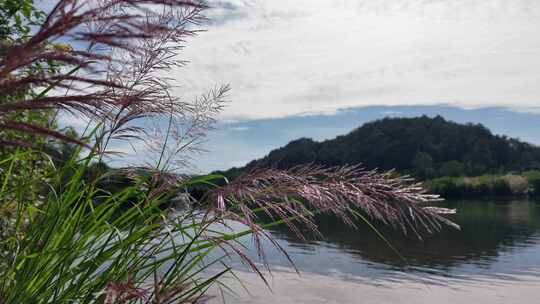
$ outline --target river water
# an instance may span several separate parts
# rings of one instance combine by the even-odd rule
[[[352,229],[331,218],[323,218],[320,223],[324,238],[301,241],[285,229],[272,231],[273,235],[290,255],[300,273],[296,273],[284,256],[267,244],[267,258],[273,272],[267,273],[270,289],[244,266],[233,262],[236,273],[246,284],[248,292],[232,281],[230,282],[238,294],[225,294],[228,303],[464,303],[540,303],[540,203],[521,200],[506,201],[450,201],[443,203],[444,207],[455,208],[459,211],[451,218],[462,227],[460,231],[448,229],[438,234],[427,236],[420,240],[413,236],[406,236],[386,228],[380,230],[397,250],[399,255],[367,227]],[[220,296],[212,301],[217,304],[222,301]]]

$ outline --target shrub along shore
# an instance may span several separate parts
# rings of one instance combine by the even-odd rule
[[[424,184],[430,192],[439,194],[445,198],[468,198],[491,197],[500,197],[521,196],[540,197],[540,171],[529,171],[518,174],[492,175],[485,175],[474,177],[442,177],[426,181]]]

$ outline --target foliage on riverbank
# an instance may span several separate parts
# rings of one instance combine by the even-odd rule
[[[443,177],[431,180],[424,183],[427,189],[446,198],[469,198],[492,197],[517,196],[540,196],[540,171],[528,171],[521,174],[495,175],[486,175],[475,177]]]

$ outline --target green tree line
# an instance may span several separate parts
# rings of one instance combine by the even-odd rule
[[[302,164],[311,163],[329,166],[339,166],[349,164],[361,164],[368,169],[375,168],[386,170],[395,169],[399,172],[409,174],[421,180],[428,180],[440,177],[478,176],[489,174],[503,174],[511,172],[520,172],[540,169],[540,148],[517,139],[493,134],[490,130],[480,124],[461,124],[449,121],[440,116],[432,118],[424,116],[413,118],[387,118],[367,123],[347,134],[326,141],[318,142],[308,138],[297,139],[283,147],[272,151],[264,158],[252,161],[243,168],[234,168],[226,172],[231,176],[260,167],[290,168]]]

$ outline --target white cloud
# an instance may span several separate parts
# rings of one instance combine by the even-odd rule
[[[233,119],[279,117],[304,113],[334,112],[338,108],[368,105],[450,104],[470,108],[489,106],[506,106],[520,110],[538,106],[540,97],[540,2],[535,0],[334,0],[231,0],[227,1],[214,1],[219,8],[211,12],[214,22],[205,33],[189,41],[182,58],[191,61],[189,66],[174,72],[182,85],[179,95],[188,97],[203,93],[214,84],[231,83],[233,90],[230,97],[233,101],[224,113],[223,119]]]
[[[60,113],[59,111],[59,121],[61,126],[64,127],[68,126],[72,127],[78,132],[82,134],[85,130],[91,130],[94,126],[94,124],[92,124],[91,120],[83,116],[84,115],[71,114],[65,111],[61,111]]]

